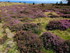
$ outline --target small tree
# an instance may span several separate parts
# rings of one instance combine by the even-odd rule
[[[20,1],[19,3],[21,3]]]
[[[70,6],[70,0],[66,0],[68,1],[67,5],[68,3]]]
[[[43,6],[44,6],[44,3],[40,4]]]
[[[35,3],[32,4],[35,5]]]
[[[58,4],[58,2],[55,3]]]
[[[8,2],[10,2],[9,0]]]
[[[26,2],[22,2],[25,4],[26,4]]]
[[[60,3],[61,4],[63,4],[61,0]]]

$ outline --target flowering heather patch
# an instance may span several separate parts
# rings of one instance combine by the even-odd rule
[[[39,35],[34,34],[30,32],[22,31],[20,31],[16,33],[15,38],[14,36],[15,41],[17,41],[18,48],[20,51],[20,53],[41,53],[41,50],[43,45],[41,41],[38,36]]]
[[[44,13],[40,10],[37,8],[26,8],[22,11],[20,11],[20,16],[25,17],[36,18],[41,17],[45,17]]]
[[[60,15],[62,17],[66,18],[70,18],[70,9],[65,9],[67,8],[63,9],[54,9],[54,11]]]
[[[53,49],[56,53],[68,53],[69,51],[69,46],[63,42],[65,42],[65,40],[64,40],[58,36],[53,34],[49,32],[46,32],[42,34],[41,38],[43,41],[43,43],[45,48],[51,50],[49,49]]]
[[[40,34],[41,32],[41,28],[38,24],[30,23],[25,23],[24,22],[23,27],[22,29],[28,31],[32,31],[34,33]]]
[[[66,18],[70,18],[70,14],[62,14],[64,13],[60,14],[60,16]]]
[[[3,18],[6,14],[6,17],[8,13],[10,17],[17,18],[22,18],[26,17],[33,18],[46,17],[46,15],[44,15],[44,12],[56,12],[57,14],[57,11],[61,13],[58,14],[62,17],[66,17],[69,18],[70,16],[70,10],[69,5],[67,8],[63,7],[65,9],[60,8],[56,8],[56,5],[55,7],[51,6],[48,10],[48,7],[39,5],[11,5],[13,6],[8,6],[0,7],[0,12],[1,10],[0,14],[3,15]],[[55,17],[57,16],[53,15],[51,16]],[[59,17],[58,15],[57,17]],[[61,6],[60,5],[60,7],[61,7]],[[51,9],[51,7],[52,7],[52,8]]]
[[[70,53],[70,40],[66,40],[65,43],[66,44],[69,46],[69,52],[67,53]]]
[[[42,11],[46,13],[45,14],[49,17],[54,18],[59,18],[61,16],[59,14],[52,9],[48,10],[47,9]]]
[[[10,17],[8,18],[7,18],[3,20],[6,24],[6,26],[13,26],[21,23],[22,22],[17,19],[15,19]],[[10,21],[9,22],[9,20],[10,20]]]
[[[34,4],[34,5],[33,4],[23,4],[23,5],[19,5],[16,3],[17,5],[12,5],[12,6],[9,6],[9,5],[6,6],[5,4],[3,7],[0,7],[0,21],[2,21],[0,22],[0,37],[2,37],[0,38],[0,53],[44,53],[45,52],[45,53],[70,53],[70,41],[68,39],[70,39],[70,33],[69,32],[70,32],[70,29],[69,28],[70,28],[70,20],[61,20],[61,19],[69,19],[70,18],[70,6],[60,6],[60,5],[55,5],[55,4]],[[46,29],[48,29],[48,30],[53,30],[51,31],[52,33],[49,32],[46,32],[45,27],[46,27]],[[59,20],[59,21],[51,21],[51,20]],[[7,37],[3,37],[5,34]],[[42,34],[42,32],[45,32],[45,33]],[[61,30],[65,30],[65,31],[61,31]],[[36,35],[36,34],[39,34],[39,35]],[[57,34],[57,35],[54,35],[54,34]],[[13,38],[14,38],[14,41],[13,41]],[[64,39],[67,39],[67,40],[64,40]],[[8,3],[10,4],[11,2]],[[50,23],[48,23],[50,21]],[[2,24],[4,25],[2,26]],[[46,24],[48,24],[47,26]],[[54,29],[56,29],[55,31]],[[67,31],[66,29],[68,29]],[[54,33],[53,35],[52,33]],[[41,36],[41,34],[43,35]],[[41,38],[39,36],[41,36]],[[61,39],[60,37],[62,37]],[[63,40],[62,38],[64,38]],[[19,49],[19,51],[17,51]],[[56,30],[59,29],[59,30]],[[57,35],[59,35],[57,36]],[[59,37],[59,36],[61,36]],[[7,40],[9,40],[7,41]],[[16,44],[17,43],[17,45]],[[19,52],[19,51],[21,51]],[[41,17],[42,17],[42,18]],[[49,17],[50,17],[50,18]],[[64,17],[64,18],[63,17]],[[36,19],[35,18],[36,18]],[[4,26],[4,27],[3,27]],[[7,27],[7,28],[6,28]],[[14,35],[15,35],[15,36]],[[14,37],[13,37],[14,36]],[[43,51],[43,52],[42,52]]]
[[[65,9],[61,9],[53,8],[54,9],[46,10],[48,9],[42,11],[45,12],[55,12],[59,15],[61,15],[59,17],[69,18],[70,16],[70,9],[66,9],[65,7]],[[54,17],[53,14],[52,16]],[[58,16],[57,15],[57,17],[58,17]]]
[[[26,23],[22,24],[20,23],[18,24],[13,26],[9,26],[12,31],[21,31],[19,30],[31,31],[34,33],[39,34],[41,33],[41,27],[39,25],[32,23]],[[15,24],[16,24],[16,23],[15,22]]]
[[[51,30],[60,29],[61,30],[65,30],[69,28],[70,28],[70,20],[60,20],[58,21],[50,21],[46,27],[46,29]]]
[[[46,17],[42,11],[43,10],[37,9],[39,8],[29,7],[29,5],[25,6],[27,5],[12,5],[14,6],[10,6],[0,7],[1,12],[0,13],[3,17],[8,16],[12,17],[13,18],[22,18],[26,17],[33,18]]]

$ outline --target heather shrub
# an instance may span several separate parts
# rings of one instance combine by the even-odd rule
[[[70,40],[66,40],[64,43],[65,44],[67,44],[65,45],[69,48],[68,49],[67,53],[70,53]]]
[[[64,44],[64,40],[58,36],[53,34],[50,32],[46,32],[42,34],[41,38],[43,42],[45,49],[49,49],[50,50],[51,49],[55,51],[57,53],[67,53],[69,50],[69,46],[68,48],[67,44]]]
[[[0,14],[3,16],[0,16],[1,17],[10,16],[8,17],[17,18],[26,18],[24,17],[29,18],[34,18],[45,17],[45,16],[41,9],[40,9],[36,7],[37,8],[30,6],[32,5],[28,6],[30,5],[11,5],[13,6],[8,6],[0,8],[1,10]]]
[[[70,40],[66,40],[66,42],[70,47]]]
[[[20,53],[41,53],[41,50],[43,45],[41,41],[38,36],[38,35],[32,33],[28,31],[27,32],[25,31],[21,31],[17,32],[14,38],[15,41],[17,42],[18,48],[20,51]]]
[[[55,9],[53,10],[61,16],[61,17],[68,18],[70,17],[70,9],[63,8],[65,9]]]
[[[26,23],[24,24],[23,25],[23,30],[30,31],[34,32],[32,33],[40,34],[41,33],[41,29],[40,25],[32,23]]]
[[[4,44],[7,39],[7,36],[6,35],[1,38],[0,39],[0,44]]]
[[[65,9],[61,9],[58,11],[64,14],[70,14],[70,10],[69,12],[70,9],[69,9],[63,8]]]
[[[45,17],[44,13],[40,10],[38,8],[30,7],[32,8],[28,7],[23,10],[19,12],[19,16],[24,17],[34,18]]]
[[[4,23],[4,27],[3,25],[4,28],[9,27],[11,31],[14,31],[21,30],[21,28],[18,28],[22,26],[22,22],[20,20],[13,18],[10,17],[10,18],[3,19]],[[10,20],[10,21],[9,22],[9,20]]]
[[[58,43],[61,44],[61,43],[59,43],[59,40],[58,39],[60,39],[59,37],[51,33],[51,32],[46,32],[42,34],[41,38],[42,38],[44,45],[47,46],[46,49],[49,49],[49,48],[51,49],[53,43],[55,45],[55,44],[58,44]],[[54,42],[57,41],[57,43]],[[51,43],[51,42],[53,42]],[[58,39],[57,38],[58,38]],[[62,42],[62,41],[61,41]]]
[[[64,18],[69,18],[70,16],[70,14],[63,14],[63,13],[59,15]]]
[[[69,28],[70,28],[70,20],[60,20],[58,21],[50,21],[46,27],[46,29],[51,30],[59,29],[60,30],[65,30]]]
[[[41,33],[41,29],[40,25],[39,25],[32,23],[27,23],[21,24],[22,23],[12,26],[8,27],[12,30],[10,31],[21,31],[19,30],[31,31],[34,33],[39,34]]]
[[[19,20],[14,18],[9,17],[11,18],[7,18],[3,20],[4,22],[8,24],[8,26],[12,26],[23,23]],[[10,20],[10,21],[9,22],[9,20]]]
[[[23,23],[19,20],[14,18],[9,17],[11,18],[7,18],[2,21],[6,22],[4,23],[4,27],[9,27],[11,31],[21,31],[19,30],[31,31],[34,33],[39,34],[41,33],[41,29],[40,24],[28,23]],[[10,21],[9,22],[9,20],[10,20]]]

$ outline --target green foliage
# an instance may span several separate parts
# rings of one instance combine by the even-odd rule
[[[44,48],[41,50],[46,53],[54,53],[54,51],[52,50],[47,50]]]
[[[66,40],[70,39],[70,29],[69,29],[65,31],[55,30],[49,31],[57,35]]]

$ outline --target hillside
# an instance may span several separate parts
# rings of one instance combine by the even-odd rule
[[[70,51],[70,6],[66,5],[62,5],[50,4],[32,4],[18,3],[4,2],[0,2],[0,53],[69,53]]]

